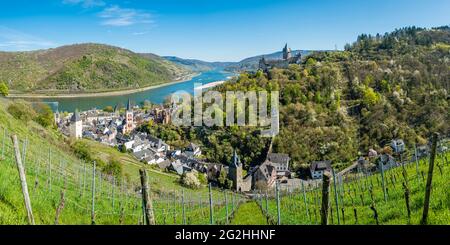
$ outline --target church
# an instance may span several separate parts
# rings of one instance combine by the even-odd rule
[[[283,59],[267,60],[264,56],[260,59],[259,64],[259,69],[263,70],[264,72],[268,72],[270,69],[275,68],[285,69],[289,67],[290,64],[299,64],[301,61],[301,54],[300,52],[295,56],[292,55],[292,50],[288,47],[287,43],[283,49]]]

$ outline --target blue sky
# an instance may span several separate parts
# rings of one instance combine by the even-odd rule
[[[277,51],[287,42],[294,49],[327,49],[342,48],[346,43],[353,42],[360,33],[388,33],[396,28],[413,25],[424,27],[450,25],[450,0],[315,0],[133,0],[124,1],[110,0],[43,0],[39,1],[15,0],[1,2],[0,29],[0,51],[17,51],[41,49],[76,43],[94,42],[114,45],[140,52],[151,52],[160,55],[174,55],[185,58],[194,58],[212,61],[237,61],[247,57]]]

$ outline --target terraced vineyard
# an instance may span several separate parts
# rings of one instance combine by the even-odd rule
[[[368,175],[361,173],[355,175],[353,180],[343,180],[337,176],[336,189],[331,179],[329,196],[330,208],[328,220],[329,224],[344,224],[348,225],[363,224],[420,224],[424,204],[425,188],[429,164],[429,160],[425,158],[417,162],[413,161],[404,165],[406,172],[405,178],[402,167],[397,167],[383,172],[384,182],[381,174]],[[314,184],[295,191],[287,191],[280,193],[280,212],[281,224],[320,224],[320,216],[322,192],[322,184]],[[433,175],[432,188],[428,221],[429,224],[450,224],[450,195],[447,190],[450,185],[450,165],[448,161],[450,153],[437,155]],[[278,216],[277,203],[275,196],[275,190],[271,190],[268,198],[263,194],[257,199],[264,212],[266,209],[268,218],[271,223],[277,223]],[[383,191],[383,181],[385,186],[386,200]],[[407,199],[409,208],[407,206]]]
[[[153,209],[157,224],[210,224],[210,214],[209,193],[207,188],[195,190],[182,187],[179,183],[179,177],[168,173],[159,172],[130,159],[126,154],[118,153],[125,172],[129,178],[118,178],[105,174],[98,168],[94,169],[93,164],[83,162],[76,158],[65,145],[63,140],[59,134],[52,130],[48,130],[31,121],[26,123],[16,119],[9,115],[4,106],[9,103],[3,100],[0,109],[0,224],[27,224],[27,214],[15,159],[14,148],[10,137],[13,133],[19,137],[20,156],[24,164],[35,224],[91,224],[93,220],[97,224],[143,224],[143,210],[139,169],[147,168],[153,204]],[[227,222],[227,213],[229,218],[243,200],[242,196],[223,191],[213,188],[211,192],[212,204],[213,224],[223,224]],[[92,143],[91,147],[103,150],[103,146]]]

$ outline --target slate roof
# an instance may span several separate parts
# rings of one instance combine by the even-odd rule
[[[233,155],[232,162],[230,166],[231,167],[238,168],[241,164],[239,156],[237,154],[236,150],[235,150]]]
[[[268,160],[273,163],[284,164],[288,164],[290,160],[290,158],[288,154],[276,153],[269,153],[268,156]]]
[[[312,171],[316,171],[331,170],[331,161],[327,160],[328,161],[315,161],[311,164],[310,168]]]
[[[81,119],[80,115],[78,111],[75,111],[71,118],[71,122],[76,122],[81,121]]]

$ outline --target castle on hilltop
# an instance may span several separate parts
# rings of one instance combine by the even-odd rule
[[[267,60],[264,56],[260,59],[259,64],[259,69],[260,69],[266,72],[273,68],[279,68],[284,69],[288,68],[290,64],[299,64],[301,60],[301,53],[299,52],[296,56],[292,56],[292,50],[288,47],[287,43],[283,49],[283,59]]]

